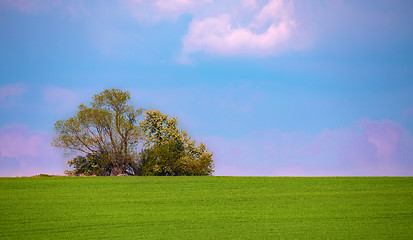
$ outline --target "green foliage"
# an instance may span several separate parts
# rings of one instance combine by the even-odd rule
[[[64,149],[67,154],[77,153],[90,154],[86,157],[78,156],[67,163],[74,166],[76,174],[110,174],[114,175],[121,174],[135,174],[136,166],[135,162],[138,155],[137,149],[141,136],[139,125],[139,118],[144,109],[133,109],[135,108],[127,103],[130,101],[130,93],[117,89],[108,89],[94,96],[90,106],[80,105],[74,117],[56,122],[55,127],[56,134],[51,145]],[[94,158],[98,157],[99,161]],[[106,167],[110,167],[109,171]],[[82,170],[86,171],[81,173]]]
[[[88,176],[92,175],[101,176],[110,175],[110,163],[104,161],[104,159],[100,158],[99,157],[99,156],[88,153],[86,156],[79,156],[75,157],[67,162],[67,164],[71,167],[73,167],[73,170],[67,170],[64,172],[68,175],[83,175]]]
[[[140,155],[140,161],[139,165],[142,175],[166,176],[195,175],[211,175],[214,167],[212,157],[213,153],[209,153],[205,145],[201,142],[199,146],[196,146],[196,141],[191,139],[187,132],[178,128],[178,121],[176,117],[171,118],[157,110],[149,110],[145,112],[145,119],[139,123],[145,138],[145,146]]]
[[[103,176],[118,175],[118,172],[113,172],[116,167],[115,163],[109,158],[110,154],[106,153],[94,154],[89,153],[84,156],[78,156],[73,158],[67,162],[68,166],[73,167],[73,170],[66,170],[64,174],[75,176],[83,175],[86,176]],[[123,164],[128,164],[124,174],[129,175],[136,175],[139,171],[138,167],[135,161],[131,161]]]
[[[233,177],[91,177],[83,178],[61,177],[47,178],[0,178],[0,239],[195,239],[400,239],[413,239],[413,177],[379,177],[375,178],[363,177],[333,178]]]

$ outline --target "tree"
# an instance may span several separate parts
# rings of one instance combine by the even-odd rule
[[[138,156],[138,145],[141,139],[141,133],[139,125],[139,119],[144,109],[134,109],[134,107],[128,104],[130,100],[130,93],[117,89],[108,89],[94,96],[90,106],[80,104],[74,117],[64,120],[55,122],[55,130],[56,134],[51,145],[64,149],[66,154],[80,153],[86,155],[85,157],[81,156],[76,157],[69,161],[68,164],[75,167],[74,171],[67,172],[77,174],[114,175],[122,174],[135,175],[139,172],[138,165],[136,164]]]
[[[124,174],[129,175],[211,175],[213,171],[213,164],[212,155],[202,142],[198,147],[185,130],[179,130],[177,117],[170,118],[156,110],[145,111],[145,119],[139,120],[144,109],[136,109],[129,104],[130,98],[130,92],[114,89],[108,89],[94,96],[89,106],[80,104],[74,117],[55,122],[55,136],[51,145],[64,149],[64,153],[68,155],[76,153],[81,154],[66,162],[74,169],[65,172],[72,175],[96,175],[103,176]],[[139,143],[144,141],[142,151],[138,153]]]
[[[214,167],[212,157],[213,153],[209,153],[205,145],[201,142],[199,146],[196,146],[196,141],[191,139],[187,132],[178,128],[178,121],[176,117],[171,118],[157,110],[149,110],[145,112],[145,118],[140,124],[145,141],[144,148],[140,155],[139,169],[142,175],[170,175],[174,176],[181,175],[211,175]]]

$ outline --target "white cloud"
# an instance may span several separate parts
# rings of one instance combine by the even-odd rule
[[[296,29],[296,23],[293,16],[292,4],[281,0],[270,0],[251,16],[251,9],[243,6],[255,6],[256,2],[252,1],[244,2],[240,9],[240,13],[235,12],[223,14],[217,16],[207,17],[200,19],[194,19],[191,23],[187,34],[183,39],[183,54],[186,55],[196,52],[201,52],[225,55],[240,55],[244,54],[263,55],[272,55],[285,49],[288,45],[293,36]],[[243,11],[250,20],[243,19]]]
[[[271,0],[263,7],[255,17],[253,21],[252,25],[256,25],[259,27],[269,23],[271,24],[276,23],[282,21],[290,21],[290,20],[292,13],[291,6],[290,6],[282,0]]]
[[[183,53],[188,54],[199,51],[210,53],[216,53],[226,55],[235,55],[249,53],[263,55],[272,54],[280,50],[282,46],[291,36],[291,28],[295,24],[291,21],[280,22],[279,24],[272,24],[262,33],[257,33],[248,28],[238,27],[233,27],[230,21],[230,17],[227,15],[223,15],[218,17],[205,19],[201,21],[195,21],[191,23],[188,33],[183,40]]]

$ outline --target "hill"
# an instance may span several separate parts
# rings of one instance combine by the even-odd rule
[[[413,239],[413,177],[351,177],[317,178],[241,177],[46,177],[35,178],[0,178],[0,239],[176,239],[356,239]]]

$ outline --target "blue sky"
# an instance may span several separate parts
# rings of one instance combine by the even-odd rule
[[[156,108],[167,114],[177,116],[183,129],[188,130],[192,137],[207,144],[214,153],[216,175],[269,176],[362,176],[413,175],[413,4],[409,1],[366,1],[316,0],[312,1],[260,0],[152,0],[87,1],[3,0],[0,6],[0,176],[24,176],[42,173],[62,174],[67,160],[59,151],[50,146],[54,122],[73,115],[79,103],[88,103],[93,95],[106,88],[120,88],[130,91],[134,105],[149,109]]]

